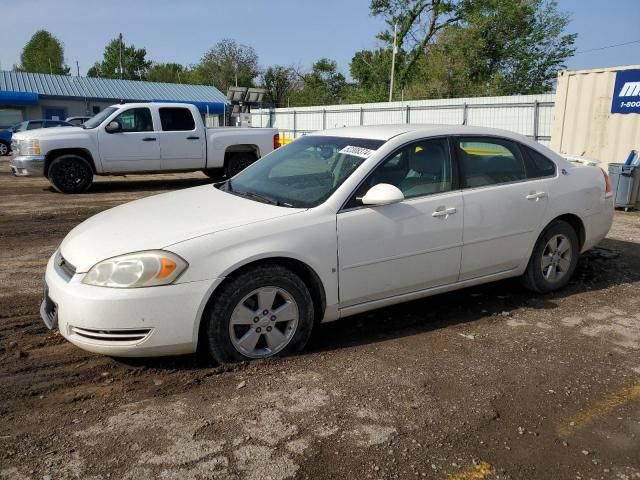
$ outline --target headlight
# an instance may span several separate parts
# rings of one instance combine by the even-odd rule
[[[119,288],[137,288],[172,284],[184,271],[188,265],[182,258],[170,252],[158,250],[156,251],[147,251],[128,254],[105,260],[94,265],[85,276],[82,282],[89,285]]]
[[[21,154],[26,155],[41,155],[41,150],[40,143],[38,139],[30,139],[22,142],[21,149]]]

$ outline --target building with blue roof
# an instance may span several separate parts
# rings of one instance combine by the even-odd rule
[[[218,89],[212,86],[179,84],[71,76],[9,71],[0,71],[0,128],[4,128],[24,120],[45,118],[63,120],[68,117],[75,116],[94,115],[106,107],[116,103],[127,102],[180,102],[195,104],[203,114],[222,115],[226,107],[227,99]]]

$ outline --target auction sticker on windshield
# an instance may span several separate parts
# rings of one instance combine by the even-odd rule
[[[354,156],[362,158],[367,158],[376,151],[374,150],[362,147],[352,146],[348,145],[339,151],[340,154],[345,154]]]

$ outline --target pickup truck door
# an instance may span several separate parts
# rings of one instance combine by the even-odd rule
[[[115,133],[109,133],[101,126],[98,134],[99,149],[104,173],[155,171],[160,170],[160,147],[158,137],[158,133],[154,127],[150,108],[144,107],[126,109],[110,121],[116,121],[121,125],[121,130]]]
[[[160,107],[158,113],[162,130],[160,134],[161,168],[165,170],[181,170],[205,168],[206,152],[205,146],[206,134],[201,118],[194,118],[194,114],[190,109],[183,107]]]

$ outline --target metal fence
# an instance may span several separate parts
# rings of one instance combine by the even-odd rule
[[[252,125],[258,127],[268,127],[277,128],[285,139],[293,139],[313,131],[345,126],[410,123],[415,124],[435,124],[468,125],[499,128],[516,132],[530,137],[546,145],[550,143],[554,101],[554,94],[499,97],[485,97],[415,101],[315,107],[267,109],[253,110],[252,115]]]

